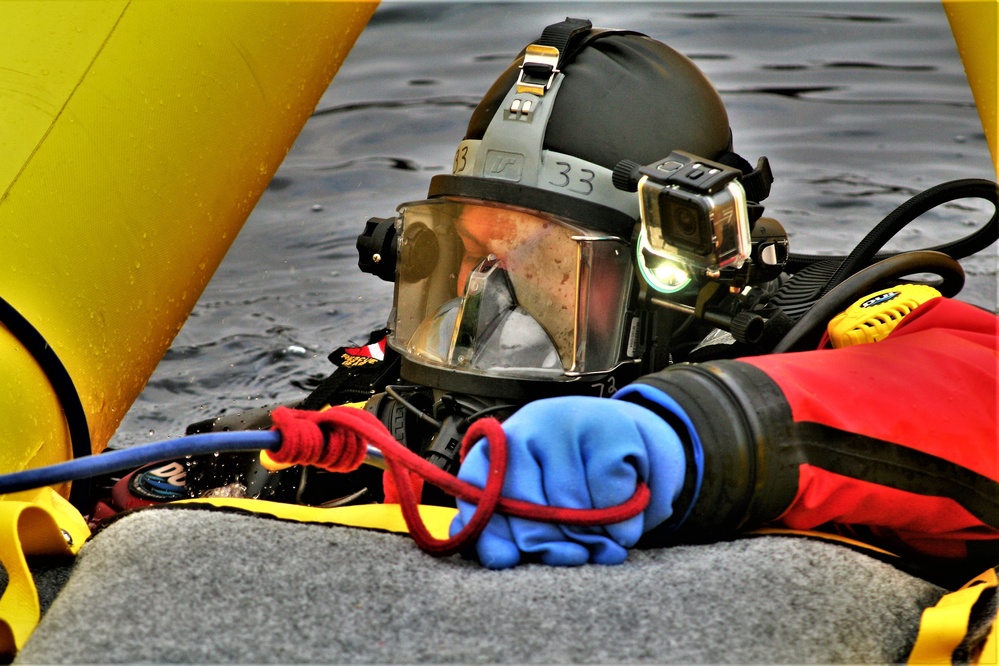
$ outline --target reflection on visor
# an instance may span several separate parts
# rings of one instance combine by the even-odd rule
[[[540,324],[518,305],[507,273],[500,265],[500,260],[493,255],[481,261],[468,277],[464,298],[456,298],[444,304],[435,315],[425,321],[414,334],[407,351],[432,363],[487,372],[503,369],[518,369],[523,375],[562,373],[563,369],[556,346]]]
[[[400,205],[399,241],[392,344],[406,356],[425,364],[490,374],[533,377],[600,371],[614,367],[621,361],[623,324],[631,286],[633,257],[626,242],[616,237],[594,236],[568,221],[518,208],[470,200],[441,198]]]

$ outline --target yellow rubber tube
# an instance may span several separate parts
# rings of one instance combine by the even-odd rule
[[[67,371],[87,418],[92,452],[101,452],[172,341],[233,240],[377,5],[375,1],[289,2],[182,2],[147,0],[64,0],[44,2],[5,0],[0,33],[0,298],[38,333]],[[73,456],[67,421],[49,376],[11,326],[0,325],[0,474],[58,462]]]
[[[999,0],[944,0],[944,6],[970,86],[972,90],[991,154],[994,170],[999,174],[999,120],[996,113],[999,102],[999,92],[997,88],[997,69],[999,65],[999,50],[996,45],[999,28]]]

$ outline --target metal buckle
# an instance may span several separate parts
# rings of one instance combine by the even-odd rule
[[[554,47],[532,44],[527,47],[517,83],[517,93],[530,93],[542,97],[551,86],[555,76],[559,71],[557,67],[560,55],[558,49]],[[531,67],[538,66],[548,68],[550,72],[546,83],[525,80],[525,67]]]

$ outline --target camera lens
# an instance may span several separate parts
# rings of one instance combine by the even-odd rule
[[[711,253],[713,245],[711,221],[708,212],[694,202],[679,200],[675,196],[665,195],[660,198],[660,210],[664,212],[662,234],[666,242],[680,249],[705,256]]]
[[[677,207],[674,213],[674,226],[678,235],[682,235],[685,238],[693,238],[697,236],[698,230],[697,221],[696,217],[689,209]]]

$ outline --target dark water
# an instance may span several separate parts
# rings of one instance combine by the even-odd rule
[[[298,397],[333,368],[324,357],[334,348],[384,325],[391,302],[391,285],[356,270],[355,240],[369,216],[389,217],[398,203],[423,197],[431,175],[450,171],[452,154],[475,103],[515,54],[548,24],[570,16],[590,18],[596,26],[640,29],[691,57],[718,87],[728,109],[738,152],[752,161],[767,154],[777,177],[766,209],[788,229],[794,252],[842,254],[888,213],[910,196],[940,182],[967,177],[995,178],[978,115],[940,3],[635,3],[502,3],[383,3],[354,48],[173,345],[122,424],[112,447],[177,436],[190,421]],[[992,212],[986,203],[965,200],[928,215],[900,235],[893,249],[915,249],[963,236]],[[996,256],[995,248],[963,262],[970,279],[960,297],[986,307],[996,308]]]

